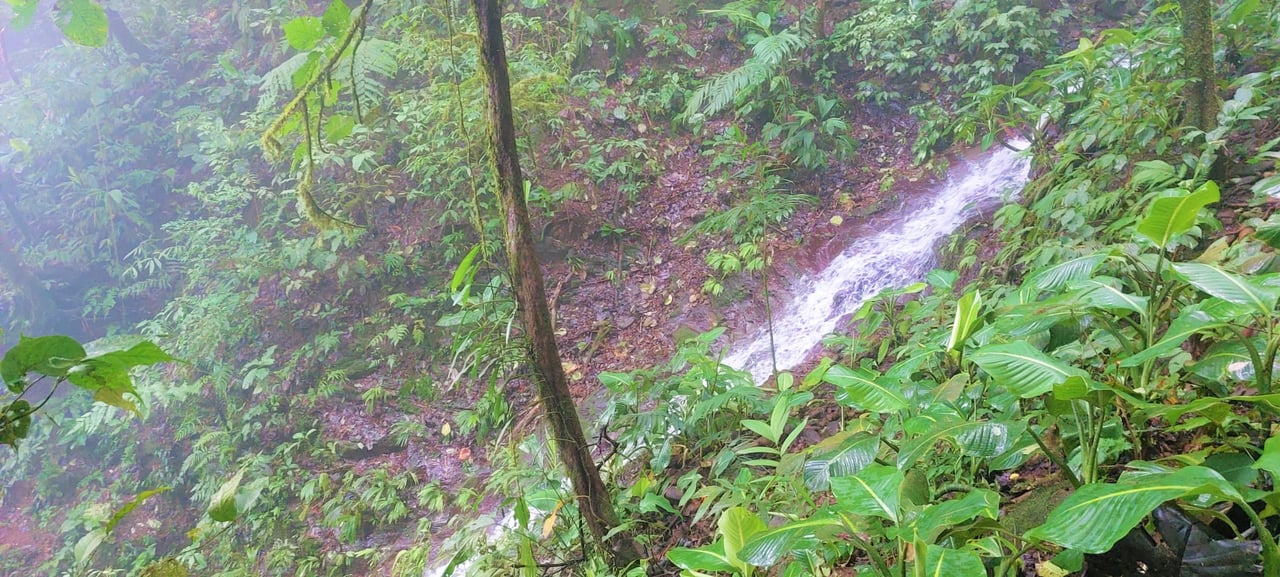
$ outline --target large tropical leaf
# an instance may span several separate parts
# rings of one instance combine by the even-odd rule
[[[880,446],[880,439],[878,435],[865,432],[844,432],[825,440],[812,448],[814,456],[805,463],[803,475],[806,485],[813,490],[828,490],[830,478],[855,474],[874,461]]]
[[[1248,306],[1260,314],[1270,315],[1274,309],[1280,292],[1273,288],[1261,286],[1244,277],[1234,274],[1212,265],[1197,263],[1174,263],[1172,266],[1175,272],[1181,279],[1207,294],[1234,303]]]
[[[1191,229],[1200,210],[1208,204],[1219,201],[1219,188],[1213,181],[1207,181],[1191,193],[1177,196],[1158,198],[1152,204],[1146,217],[1138,224],[1137,233],[1150,240],[1162,249],[1166,248],[1173,239]]]
[[[729,561],[724,552],[724,540],[717,540],[716,542],[698,549],[686,548],[674,548],[667,552],[667,558],[678,567],[684,570],[692,572],[696,575],[706,575],[705,571],[726,572],[732,572],[736,569]]]
[[[1207,493],[1238,500],[1240,496],[1219,473],[1204,467],[1188,467],[1174,472],[1145,474],[1136,478],[1123,479],[1116,483],[1095,483],[1084,485],[1052,511],[1044,524],[1027,533],[1027,539],[1052,542],[1065,548],[1080,550],[1086,553],[1099,554],[1109,551],[1115,543],[1139,523],[1159,505],[1170,500]]]
[[[1224,326],[1248,313],[1246,307],[1217,298],[1211,298],[1185,307],[1176,319],[1172,322],[1159,341],[1146,349],[1121,361],[1120,366],[1125,367],[1137,366],[1152,359],[1167,355],[1174,351],[1187,339],[1194,334]]]
[[[819,542],[819,537],[843,530],[843,526],[838,517],[828,514],[820,514],[807,519],[796,521],[755,534],[748,542],[741,552],[742,558],[754,566],[769,567],[777,563],[783,556],[798,551],[811,548]]]
[[[949,442],[959,448],[965,455],[980,458],[990,458],[1002,454],[1009,449],[1025,429],[1025,425],[993,422],[977,422],[958,419],[948,419],[936,423],[930,430],[902,444],[897,461],[898,467],[905,470],[911,467],[922,457],[931,451],[941,442]]]
[[[964,342],[977,327],[980,317],[982,302],[980,291],[975,290],[966,294],[959,299],[951,333],[948,340],[948,351],[957,351],[962,349]]]
[[[877,464],[872,464],[853,476],[831,478],[832,491],[837,500],[840,510],[857,515],[879,517],[897,522],[899,518],[899,507],[901,500],[901,490],[905,480],[903,472],[896,467]]]
[[[925,555],[925,574],[929,577],[986,577],[987,571],[980,557],[973,552],[932,545],[927,547],[927,551]]]
[[[1092,276],[1096,270],[1108,256],[1106,252],[1078,257],[1067,260],[1045,269],[1033,273],[1027,277],[1023,284],[1023,290],[1031,289],[1033,296],[1043,291],[1055,291],[1064,288],[1068,283],[1086,279]]]
[[[922,540],[930,543],[935,542],[942,532],[969,522],[978,517],[985,517],[989,519],[996,519],[999,511],[1000,499],[998,494],[993,491],[985,489],[974,489],[960,498],[946,501],[928,506],[913,521],[909,527],[908,538]]]
[[[741,555],[743,548],[750,538],[766,529],[766,525],[755,513],[744,507],[739,506],[726,509],[719,519],[718,526],[723,539],[725,557],[731,564],[740,569],[746,570],[746,565]]]
[[[1089,379],[1088,374],[1083,371],[1052,358],[1023,341],[1009,343],[990,345],[976,351],[969,358],[1013,394],[1021,398],[1035,397],[1048,392],[1056,385],[1073,376]]]
[[[908,401],[900,392],[880,381],[869,371],[862,369],[851,369],[838,365],[830,368],[823,377],[824,381],[838,387],[835,397],[840,404],[853,407],[871,412],[894,413],[904,409],[908,406]]]
[[[1129,294],[1122,289],[1118,280],[1110,277],[1100,276],[1089,279],[1072,283],[1071,288],[1076,291],[1081,301],[1091,307],[1111,311],[1131,311],[1145,316],[1149,298],[1145,296]]]

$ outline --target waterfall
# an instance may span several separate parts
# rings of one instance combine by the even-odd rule
[[[999,148],[956,169],[933,191],[907,204],[877,232],[858,238],[821,271],[796,281],[789,291],[793,296],[790,302],[776,311],[773,319],[774,345],[778,370],[789,370],[804,362],[825,335],[832,333],[865,302],[886,288],[902,286],[922,278],[936,260],[935,245],[993,203],[1018,192],[1027,181],[1030,160],[1006,148]],[[762,329],[744,344],[734,347],[724,362],[730,366],[750,372],[758,383],[772,375],[773,365],[768,331]]]
[[[1028,178],[1029,160],[1010,150],[1002,148],[957,167],[937,189],[907,203],[895,215],[876,220],[883,223],[880,231],[857,238],[819,273],[797,280],[791,287],[792,300],[773,319],[778,370],[788,370],[803,362],[825,335],[832,332],[867,300],[886,288],[904,285],[922,277],[934,262],[936,244],[983,210],[1019,191]],[[763,329],[743,346],[735,347],[724,363],[751,372],[758,383],[772,375],[769,334]],[[496,539],[514,529],[514,516],[509,512],[487,532],[490,539]],[[445,569],[442,565],[427,568],[424,577],[440,577]],[[453,574],[464,576],[470,564],[464,564]]]

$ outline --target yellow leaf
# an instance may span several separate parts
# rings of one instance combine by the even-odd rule
[[[834,226],[840,226],[843,222],[843,218],[839,215],[834,215],[830,220],[830,224]]]
[[[442,436],[450,436],[452,431],[451,426],[447,421],[441,428],[441,432]]]
[[[555,522],[558,515],[558,512],[565,502],[561,501],[557,503],[555,508],[547,518],[543,521],[542,538],[546,539],[550,537],[553,531]]]
[[[571,374],[577,371],[579,367],[575,363],[569,362],[564,362],[562,365],[566,374],[566,375]]]

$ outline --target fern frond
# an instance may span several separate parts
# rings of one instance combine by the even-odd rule
[[[292,96],[294,88],[293,78],[308,62],[311,53],[299,53],[288,59],[268,72],[262,77],[259,87],[259,108],[263,109],[276,106],[284,97]]]
[[[769,80],[781,72],[783,64],[803,49],[806,43],[805,36],[791,31],[785,31],[763,38],[753,46],[753,55],[739,67],[717,76],[696,90],[689,98],[684,116],[692,121],[699,116],[711,116],[724,110],[731,104],[747,99]]]

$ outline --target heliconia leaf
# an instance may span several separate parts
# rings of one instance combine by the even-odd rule
[[[944,441],[952,443],[968,456],[987,458],[998,456],[1008,450],[1025,429],[1025,425],[1016,425],[994,422],[977,422],[957,419],[938,422],[928,431],[903,443],[897,459],[898,467],[905,470],[911,467],[921,458],[936,448],[939,443]]]
[[[929,545],[925,554],[925,575],[929,577],[983,577],[987,576],[987,571],[980,557],[974,552],[948,548],[936,545]]]
[[[1212,296],[1234,303],[1248,306],[1260,314],[1267,315],[1272,313],[1280,296],[1280,292],[1273,288],[1260,286],[1245,278],[1212,265],[1197,263],[1174,263],[1172,266],[1177,276],[1194,287]]]
[[[1137,366],[1149,360],[1170,354],[1192,335],[1199,332],[1221,327],[1247,313],[1247,308],[1217,298],[1211,298],[1185,307],[1172,322],[1159,341],[1146,349],[1119,362],[1121,367],[1130,367]]]
[[[735,567],[729,562],[724,552],[724,540],[718,540],[714,543],[698,549],[686,548],[674,548],[667,552],[667,558],[678,567],[684,570],[701,572],[702,571],[731,572],[735,571]]]
[[[1075,291],[1079,291],[1082,302],[1099,309],[1115,311],[1131,311],[1145,316],[1149,299],[1145,296],[1129,294],[1123,291],[1118,280],[1110,277],[1096,277],[1072,283],[1071,288]]]
[[[878,435],[864,432],[849,432],[836,435],[813,447],[814,456],[805,463],[803,475],[806,485],[813,490],[828,490],[830,478],[855,474],[874,461],[880,446],[880,439]]]
[[[811,548],[819,542],[817,536],[842,530],[843,526],[837,517],[829,515],[818,515],[811,518],[793,522],[758,533],[750,539],[741,552],[743,559],[754,566],[769,567],[775,565],[783,556],[797,551]]]
[[[1173,239],[1191,229],[1195,224],[1196,218],[1200,210],[1209,204],[1219,200],[1219,189],[1216,183],[1207,180],[1193,192],[1177,196],[1158,198],[1154,200],[1146,216],[1138,225],[1137,230],[1138,234],[1150,240],[1162,250],[1166,248]]]
[[[975,290],[966,294],[959,299],[951,333],[947,343],[948,351],[956,351],[961,349],[965,341],[977,326],[979,321],[982,307],[982,301],[980,292]]]
[[[1097,268],[1109,257],[1106,253],[1099,253],[1074,258],[1033,273],[1027,277],[1023,284],[1023,291],[1027,291],[1033,297],[1044,291],[1056,291],[1066,287],[1069,283],[1086,279],[1092,277]]]
[[[1032,540],[1051,542],[1063,547],[1093,554],[1108,552],[1114,544],[1161,504],[1174,499],[1208,493],[1237,500],[1241,497],[1220,474],[1208,468],[1195,466],[1184,468],[1173,472],[1145,474],[1135,478],[1123,478],[1117,483],[1092,483],[1083,486],[1052,511],[1044,524],[1029,531],[1025,537]]]
[[[893,413],[903,410],[908,406],[908,401],[901,393],[881,382],[877,381],[875,375],[863,369],[852,369],[837,365],[830,368],[823,377],[824,381],[837,387],[836,400],[841,404],[872,412]]]
[[[1020,398],[1031,398],[1047,393],[1056,385],[1073,376],[1079,376],[1088,380],[1087,373],[1050,357],[1024,341],[1016,341],[1012,343],[989,345],[972,353],[969,358],[990,375],[1011,393]]]
[[[1253,468],[1265,471],[1271,475],[1273,480],[1280,479],[1280,436],[1272,436],[1266,440],[1262,454],[1259,457],[1252,465]]]
[[[854,476],[836,477],[830,480],[832,491],[837,500],[840,510],[857,515],[879,517],[897,522],[899,518],[900,492],[906,477],[899,468],[877,464],[871,464]]]
[[[750,538],[766,529],[766,525],[755,513],[744,507],[739,506],[726,509],[721,515],[718,522],[718,528],[723,539],[725,556],[732,565],[741,569],[745,569],[745,562],[741,556],[741,551]]]
[[[910,524],[907,535],[912,539],[918,539],[928,542],[935,542],[942,532],[969,522],[980,516],[995,520],[998,516],[1000,501],[999,495],[993,491],[985,489],[974,489],[962,497],[927,506]]]

